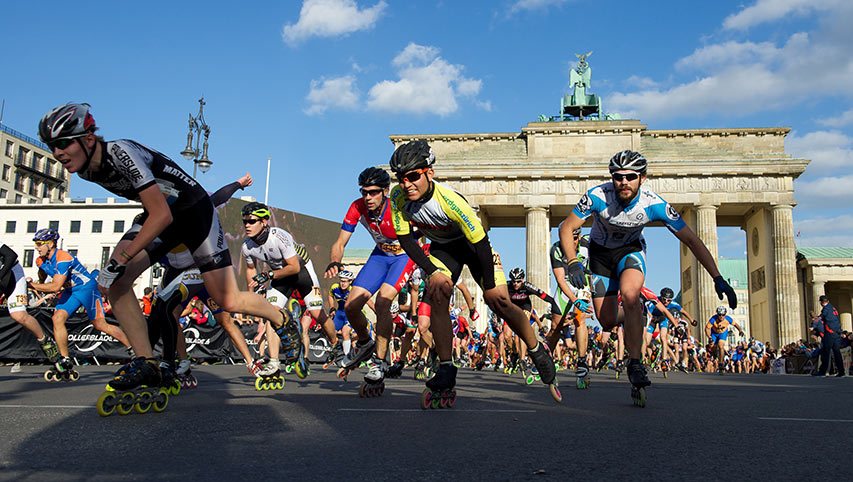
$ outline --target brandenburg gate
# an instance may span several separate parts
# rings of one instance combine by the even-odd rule
[[[583,120],[532,122],[518,132],[498,133],[390,135],[395,147],[411,140],[425,139],[436,153],[436,179],[459,191],[476,209],[485,227],[526,227],[527,277],[537,286],[551,290],[549,256],[550,230],[561,222],[587,190],[610,179],[606,163],[614,153],[626,149],[642,152],[649,161],[647,186],[672,204],[717,258],[717,226],[736,226],[745,231],[748,252],[750,331],[756,337],[778,346],[804,337],[804,324],[799,304],[792,212],[794,206],[793,181],[804,171],[809,161],[785,155],[784,140],[789,128],[758,128],[651,130],[639,120],[621,120],[603,116],[604,120]],[[709,276],[685,246],[680,249],[682,305],[699,321],[707,320],[720,304]],[[702,324],[694,333],[704,339]]]

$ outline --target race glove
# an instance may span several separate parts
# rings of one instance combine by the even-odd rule
[[[257,274],[253,277],[253,281],[254,281],[260,285],[264,285],[273,278],[273,271],[271,270],[267,272],[261,272]]]
[[[99,286],[106,289],[110,288],[114,281],[124,274],[126,268],[126,264],[121,264],[114,259],[110,259],[109,263],[99,273],[97,281]]]
[[[479,317],[480,316],[476,309],[474,308],[473,308],[469,310],[469,317],[471,321],[476,321]]]
[[[719,275],[714,278],[714,284],[715,290],[720,300],[723,300],[723,295],[727,296],[729,307],[734,310],[737,306],[737,298],[735,292],[727,282],[722,276]]]
[[[577,289],[583,289],[586,285],[586,277],[583,265],[575,258],[569,262],[567,270],[567,275],[569,283]]]

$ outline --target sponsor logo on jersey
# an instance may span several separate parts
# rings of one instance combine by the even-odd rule
[[[588,193],[585,193],[579,201],[576,206],[582,215],[586,215],[592,206],[592,200]]]
[[[679,213],[669,204],[667,204],[666,207],[665,211],[668,218],[674,221],[676,221],[681,218],[680,217]]]
[[[196,186],[197,184],[193,179],[179,169],[173,166],[165,165],[163,168],[163,172],[171,175],[180,179],[186,183],[191,186]]]
[[[118,166],[124,177],[131,179],[135,183],[141,180],[143,177],[136,164],[126,151],[117,144],[113,144],[110,149],[112,156],[118,160],[120,164]]]

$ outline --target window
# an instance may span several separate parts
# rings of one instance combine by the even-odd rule
[[[29,149],[27,149],[23,147],[19,147],[19,150],[17,159],[17,163],[24,165],[26,165],[27,158],[30,152]]]
[[[6,199],[8,195],[8,190],[0,188],[0,199]]]
[[[53,221],[49,221],[49,227],[50,229],[59,230],[59,221],[57,220]]]
[[[15,190],[23,192],[24,190],[24,182],[25,178],[20,172],[16,172],[15,177],[14,188]]]
[[[64,196],[65,189],[61,186],[57,187],[57,197],[58,199],[62,199]],[[61,179],[63,171],[60,171],[60,176],[59,176]]]
[[[8,182],[11,178],[11,168],[12,167],[7,164],[3,164],[2,178],[3,180]]]
[[[50,196],[50,185],[46,183],[45,183],[43,184],[42,185],[42,198],[49,198]]]
[[[742,303],[745,301],[745,297],[743,293],[740,293],[736,296],[738,297],[738,301]]]
[[[123,220],[117,220],[115,221],[114,222],[114,233],[123,233],[124,231],[125,221]]]
[[[32,249],[25,249],[24,254],[22,266],[26,268],[32,267],[33,265],[34,250]]]
[[[94,220],[96,221],[92,221],[92,233],[101,233],[102,231],[102,226],[103,222],[99,220]]]
[[[738,308],[738,314],[743,315],[745,314],[745,308]]]
[[[30,184],[28,193],[32,196],[36,196],[38,191],[39,184],[37,180],[35,178],[31,178],[30,180]]]
[[[55,170],[56,162],[52,159],[48,158],[47,163],[47,168],[46,173],[51,176],[56,177],[55,174]]]
[[[5,151],[5,155],[10,158],[14,157],[13,156],[14,148],[14,143],[11,141],[7,141]]]
[[[67,252],[72,255],[72,256],[77,257],[78,250],[76,249],[68,249]]]
[[[22,200],[22,196],[20,194],[16,194],[14,203],[17,204],[21,204]]]
[[[109,263],[110,257],[111,248],[109,247],[104,247],[102,248],[101,269],[102,269]]]
[[[77,220],[72,220],[70,224],[70,232],[73,233],[79,233],[80,231],[81,225],[81,221]]]
[[[27,233],[35,233],[38,229],[38,222],[36,221],[28,221],[27,224]]]
[[[16,221],[7,221],[6,224],[6,233],[15,233],[16,227]]]

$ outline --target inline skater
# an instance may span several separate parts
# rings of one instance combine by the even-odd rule
[[[559,231],[561,246],[569,261],[567,269],[571,284],[579,288],[585,285],[584,267],[577,259],[577,251],[572,239],[572,232],[581,226],[588,217],[594,217],[589,250],[594,309],[598,320],[609,329],[615,324],[618,313],[617,293],[621,291],[624,311],[626,347],[629,354],[628,373],[632,388],[632,396],[638,406],[645,406],[645,388],[651,383],[642,364],[643,310],[640,293],[645,281],[645,241],[642,235],[644,224],[661,220],[679,240],[686,245],[714,279],[715,289],[719,297],[727,296],[730,306],[736,307],[737,299],[733,290],[719,273],[714,259],[704,244],[684,222],[677,211],[653,191],[641,186],[646,181],[647,161],[639,152],[624,150],[611,157],[609,165],[611,180],[588,191],[561,224]]]
[[[342,353],[345,359],[348,355],[351,347],[351,328],[345,310],[345,303],[352,289],[352,283],[356,276],[350,270],[341,270],[338,274],[339,281],[330,287],[328,299],[331,307],[333,320],[336,332],[341,335],[342,343]],[[372,305],[372,300],[367,303]]]
[[[457,369],[451,361],[452,333],[449,317],[449,303],[453,288],[464,266],[468,266],[474,278],[483,289],[486,304],[510,325],[530,348],[529,353],[540,372],[542,382],[549,386],[556,401],[561,399],[555,378],[555,368],[547,345],[538,342],[534,332],[523,313],[509,298],[504,275],[498,254],[493,252],[486,231],[466,200],[453,190],[433,180],[435,156],[426,141],[411,141],[397,148],[389,161],[399,183],[391,192],[392,216],[397,237],[403,249],[425,272],[428,278],[425,292],[432,314],[431,327],[440,364],[434,377],[428,381],[421,402],[421,406],[453,403]],[[412,232],[414,225],[432,242],[429,255],[425,254],[417,243]]]
[[[27,312],[28,299],[27,292],[27,281],[23,269],[18,261],[18,255],[5,244],[0,244],[0,297],[5,299],[7,309],[11,318],[25,328],[35,336],[42,350],[49,361],[54,364],[58,363],[60,355],[56,343],[51,336],[43,331],[37,320]]]
[[[649,350],[649,358],[656,370],[665,367],[665,360],[670,359],[674,364],[676,360],[675,355],[669,346],[668,339],[669,332],[668,328],[671,322],[674,327],[677,323],[673,313],[667,308],[653,291],[643,286],[640,293],[640,298],[644,308],[644,314],[648,322],[643,341],[642,353],[646,353],[647,347]],[[660,345],[660,350],[657,357],[654,356],[655,352],[653,345],[654,340],[658,341]],[[659,318],[655,318],[654,313],[660,313]]]
[[[305,355],[308,351],[308,338],[307,331],[312,317],[321,326],[334,348],[330,356],[339,359],[343,345],[339,345],[333,321],[328,318],[313,265],[304,247],[296,243],[291,234],[282,228],[269,226],[271,214],[265,203],[251,202],[242,207],[242,218],[247,238],[242,245],[242,253],[247,266],[246,277],[250,290],[263,289],[269,281],[269,287],[265,289],[268,302],[282,310],[290,298],[298,294],[305,302],[306,310],[300,324],[301,349],[291,346],[291,341],[275,337],[268,330],[267,337],[271,361],[257,374],[265,378],[276,378],[280,372],[279,349],[284,341],[288,342],[286,348],[289,360],[295,362],[296,373],[301,378],[308,376],[308,367]],[[266,271],[260,271],[261,262],[265,262],[270,268]]]
[[[531,296],[538,297],[551,305],[551,313],[560,316],[561,311],[554,298],[531,283],[525,280],[525,273],[523,269],[516,267],[509,272],[508,292],[511,302],[523,311],[531,325],[536,324],[540,331],[542,326],[532,307]],[[519,361],[520,369],[524,378],[528,371],[526,359],[527,353],[527,346],[520,338],[515,340],[515,346]]]
[[[60,237],[55,229],[46,228],[36,232],[33,239],[38,253],[37,262],[39,283],[28,279],[30,287],[37,291],[48,293],[58,293],[59,297],[52,319],[57,346],[61,358],[56,363],[52,377],[46,373],[44,378],[66,379],[64,372],[68,371],[75,380],[72,360],[69,356],[68,341],[68,333],[65,325],[69,315],[75,313],[78,308],[82,306],[94,328],[114,338],[124,345],[132,358],[132,351],[127,338],[121,328],[107,323],[104,314],[101,296],[98,290],[95,278],[79,261],[76,257],[65,251],[57,248],[57,243]],[[44,282],[48,277],[52,279],[48,282]]]
[[[722,305],[716,309],[716,313],[711,317],[705,327],[705,332],[709,347],[716,347],[718,363],[717,368],[718,374],[723,374],[726,362],[726,356],[728,355],[727,342],[729,333],[732,325],[737,328],[742,337],[744,333],[742,329],[731,317],[727,315],[727,308]]]
[[[415,267],[400,245],[391,218],[391,208],[388,196],[391,179],[386,171],[376,167],[368,167],[358,175],[361,197],[352,202],[344,218],[339,236],[331,248],[331,261],[324,275],[327,279],[335,276],[344,267],[341,263],[344,250],[358,223],[362,224],[374,239],[376,246],[353,283],[353,287],[345,306],[347,316],[359,339],[343,366],[347,372],[373,356],[370,368],[363,381],[371,387],[384,386],[384,378],[388,370],[387,351],[393,329],[390,307]],[[376,342],[370,336],[367,320],[361,310],[375,292],[376,298],[374,303],[376,310]]]
[[[162,376],[148,339],[147,326],[132,288],[133,281],[147,268],[160,258],[159,253],[151,255],[144,249],[156,239],[160,239],[162,252],[167,253],[182,243],[189,249],[212,297],[225,311],[263,317],[270,320],[280,332],[292,323],[288,314],[277,310],[259,295],[239,290],[223,232],[213,205],[203,187],[166,156],[139,143],[128,140],[106,141],[95,133],[97,128],[88,104],[68,104],[51,109],[39,122],[39,136],[49,147],[55,157],[69,173],[77,173],[83,179],[100,185],[116,195],[141,202],[144,209],[144,220],[135,239],[131,241],[120,241],[113,251],[107,264],[98,277],[99,290],[109,299],[113,311],[138,358],[120,370],[109,386],[131,393],[137,408],[164,409],[168,402],[168,394],[144,392],[157,398],[155,402],[138,404],[144,394],[135,387],[158,385]],[[112,412],[117,395],[105,392],[99,400],[99,409],[104,416]]]
[[[661,340],[667,340],[669,332],[669,325],[671,318],[666,315],[667,312],[673,315],[673,323],[678,322],[674,318],[676,312],[681,317],[687,320],[694,326],[696,326],[695,320],[685,311],[681,305],[673,300],[674,296],[674,292],[671,288],[665,287],[660,291],[659,302],[659,306],[656,302],[653,306],[649,306],[650,317],[650,321],[644,337],[644,347],[650,343],[652,334],[656,329],[660,329],[660,334]],[[683,365],[679,365],[681,362],[669,348],[668,344],[664,344],[668,353],[672,356],[671,360],[678,360],[677,367],[683,371]]]

